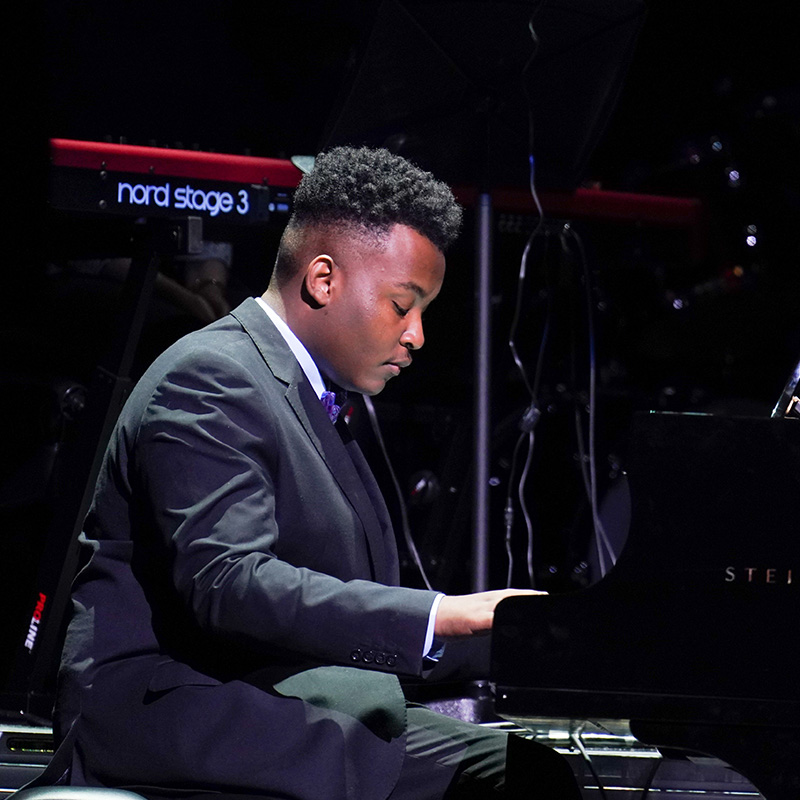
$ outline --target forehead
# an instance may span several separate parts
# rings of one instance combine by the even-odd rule
[[[378,240],[371,238],[351,238],[345,242],[342,251],[343,265],[349,272],[354,266],[360,277],[382,285],[387,288],[391,287],[412,293],[424,301],[431,299],[438,293],[444,277],[445,261],[443,254],[431,241],[413,229],[403,225],[395,225],[387,234]]]

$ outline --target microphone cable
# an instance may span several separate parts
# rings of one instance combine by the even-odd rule
[[[405,543],[414,563],[418,570],[427,589],[433,591],[433,588],[427,574],[412,535],[409,522],[407,507],[400,484],[392,464],[382,433],[373,402],[369,396],[364,394],[363,398],[370,424],[379,446],[382,455],[387,467],[391,481],[397,497],[400,511],[402,529]]]
[[[568,223],[562,230],[561,243],[565,255],[569,255],[568,241],[572,241],[577,249],[585,290],[589,355],[588,449],[587,455],[579,407],[575,405],[575,422],[579,461],[585,489],[591,510],[594,536],[601,576],[605,575],[610,567],[606,563],[605,549],[612,566],[616,563],[617,555],[609,539],[599,514],[596,443],[597,393],[596,337],[595,332],[590,269],[581,237]]]
[[[529,18],[528,27],[533,45],[532,51],[521,73],[523,89],[527,102],[529,143],[528,162],[528,178],[529,190],[539,217],[526,242],[520,261],[514,311],[508,337],[508,344],[513,360],[526,388],[530,402],[519,424],[521,432],[513,451],[504,510],[505,546],[507,562],[507,588],[511,588],[513,568],[513,555],[511,539],[514,516],[514,503],[512,499],[517,463],[522,445],[527,442],[526,456],[517,490],[517,498],[525,523],[527,540],[526,555],[526,564],[530,588],[535,588],[536,583],[533,564],[533,525],[524,495],[534,450],[535,440],[534,429],[540,416],[538,405],[538,389],[549,330],[549,310],[541,340],[533,385],[519,355],[516,344],[516,336],[521,316],[523,295],[529,257],[533,243],[543,229],[545,218],[536,187],[534,145],[534,123],[531,99],[525,83],[525,77],[538,52],[539,40],[534,27],[534,19],[545,4],[546,0],[542,0]]]

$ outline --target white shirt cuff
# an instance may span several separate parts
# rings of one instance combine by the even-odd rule
[[[422,654],[423,658],[429,657],[434,643],[434,636],[436,616],[440,602],[445,595],[440,592],[435,598],[430,610],[427,631]],[[438,642],[437,649],[439,649]]]

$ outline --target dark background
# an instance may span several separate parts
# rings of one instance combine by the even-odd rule
[[[529,370],[535,367],[547,297],[555,304],[554,333],[543,364],[537,444],[528,486],[537,531],[536,582],[557,589],[573,588],[593,580],[585,496],[575,464],[579,454],[573,418],[576,405],[584,425],[588,372],[586,317],[578,310],[590,287],[598,358],[598,451],[601,494],[612,493],[625,468],[625,438],[633,411],[650,408],[768,415],[800,354],[800,250],[796,233],[800,219],[800,109],[796,25],[791,2],[744,4],[652,0],[617,104],[580,181],[607,190],[699,198],[705,209],[701,249],[693,245],[689,231],[636,222],[574,221],[588,258],[589,288],[581,264],[542,243],[535,247],[523,298],[520,349]],[[41,386],[53,376],[81,381],[105,338],[106,303],[87,294],[52,298],[44,265],[61,257],[63,227],[55,226],[46,206],[47,140],[58,137],[280,157],[317,152],[374,20],[377,2],[165,2],[161,0],[50,0],[25,11],[10,33],[12,113],[7,116],[7,190],[12,200],[3,231],[7,262],[3,309],[2,481],[16,477],[30,454],[65,435]],[[468,589],[473,339],[473,226],[469,207],[465,233],[452,255],[445,290],[429,316],[428,343],[413,374],[391,385],[375,402],[424,560],[440,589]],[[499,208],[495,225],[493,426],[492,583],[506,581],[501,509],[508,486],[520,477],[511,460],[521,414],[529,402],[506,348],[522,249],[536,219],[529,210]],[[49,482],[27,499],[3,497],[2,560],[20,585],[29,580],[52,486]],[[277,234],[267,230],[243,233],[234,265],[242,290],[260,294],[266,283]],[[524,532],[516,521],[513,547],[524,548]],[[746,246],[747,226],[756,226],[757,245]],[[422,477],[426,492],[409,491]]]

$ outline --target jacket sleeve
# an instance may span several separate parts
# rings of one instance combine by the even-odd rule
[[[296,458],[304,435],[282,395],[285,388],[271,377],[254,376],[228,352],[204,353],[202,363],[186,360],[163,377],[152,393],[136,425],[129,460],[133,490],[143,492],[154,530],[168,556],[169,577],[178,595],[200,628],[236,640],[288,650],[326,663],[345,664],[420,675],[424,637],[434,592],[382,585],[351,574],[361,546],[353,515],[321,457]],[[336,563],[351,565],[337,576]],[[302,564],[296,553],[307,553]]]

